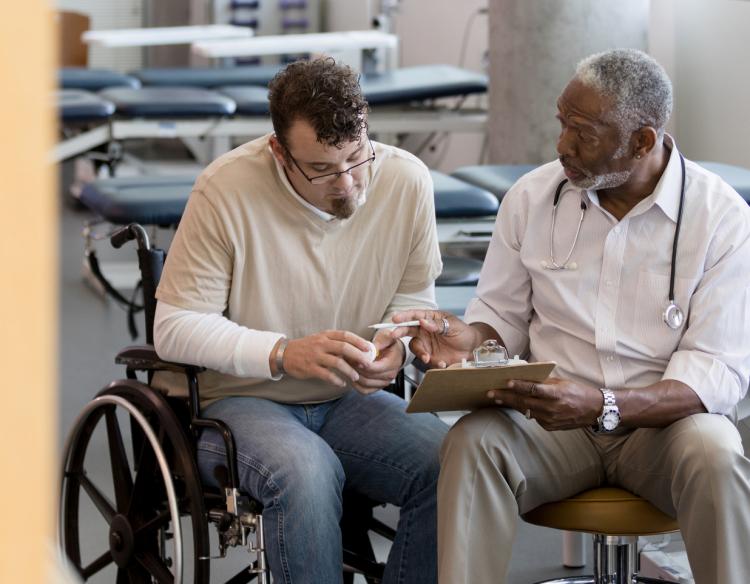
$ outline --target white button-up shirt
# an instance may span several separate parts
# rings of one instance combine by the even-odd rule
[[[600,206],[597,194],[565,183],[559,200],[554,232],[554,260],[560,265],[573,248],[569,263],[576,269],[551,270],[550,243],[554,192],[565,177],[559,161],[544,165],[523,177],[509,190],[501,206],[475,298],[466,310],[466,322],[485,322],[498,332],[511,354],[527,355],[532,361],[557,361],[556,376],[607,388],[638,388],[666,379],[680,380],[694,390],[709,412],[727,414],[747,392],[750,369],[750,207],[720,177],[686,160],[685,200],[676,260],[675,301],[685,314],[685,323],[677,330],[670,329],[661,318],[668,303],[672,246],[680,203],[681,169],[678,150],[668,135],[665,142],[672,148],[669,162],[653,193],[639,203],[620,221]],[[587,204],[577,242],[573,239],[582,213],[581,201]]]

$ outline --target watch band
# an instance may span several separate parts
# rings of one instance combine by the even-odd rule
[[[601,413],[592,429],[596,433],[607,433],[612,431],[619,425],[620,419],[619,409],[616,404],[616,400],[615,393],[611,390],[607,388],[600,388],[604,401]],[[608,428],[608,422],[613,425]]]
[[[283,337],[277,347],[275,355],[275,363],[278,375],[285,375],[285,372],[283,364],[283,359],[284,353],[289,341],[286,337]]]
[[[609,389],[605,388],[599,388],[604,398],[604,406],[615,406],[616,404],[615,395],[613,391]]]

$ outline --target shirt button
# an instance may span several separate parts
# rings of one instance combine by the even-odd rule
[[[620,226],[618,225],[619,226],[615,226],[613,230],[615,234],[619,234],[621,230]]]
[[[611,354],[606,357],[607,361],[614,361],[614,355]]]

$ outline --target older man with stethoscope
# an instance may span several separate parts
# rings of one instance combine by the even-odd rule
[[[410,311],[393,318],[400,322],[420,317],[422,326],[396,329],[395,335],[411,335],[413,353],[436,367],[459,361],[486,339],[497,339],[513,354],[527,355],[531,361],[557,361],[554,376],[539,384],[516,381],[511,389],[491,391],[487,398],[501,407],[483,409],[462,418],[449,433],[443,447],[439,488],[439,575],[444,584],[504,582],[510,558],[516,514],[602,484],[619,485],[641,496],[678,519],[697,584],[747,582],[750,560],[745,547],[750,538],[750,462],[744,457],[740,437],[729,417],[746,391],[750,374],[750,207],[719,177],[684,159],[665,129],[672,107],[672,85],[661,66],[639,50],[618,50],[594,55],[581,62],[557,103],[561,131],[558,143],[559,159],[522,177],[504,198],[477,291],[463,322],[441,311]]]

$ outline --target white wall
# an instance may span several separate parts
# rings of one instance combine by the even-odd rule
[[[488,22],[486,14],[477,14],[480,8],[488,7],[488,0],[464,0],[460,2],[453,0],[402,0],[398,11],[393,18],[393,32],[399,35],[401,46],[401,66],[411,66],[425,64],[450,64],[481,72],[486,72],[486,63],[483,58],[488,48]],[[432,168],[447,171],[451,171],[460,166],[479,163],[485,134],[473,133],[452,133],[441,137],[434,151],[425,151],[420,156]],[[467,41],[464,58],[461,63],[462,46],[465,33]],[[413,141],[404,145],[409,149],[420,140],[418,136]],[[477,105],[477,98],[469,98],[467,106]]]
[[[675,107],[671,129],[681,149],[687,157],[699,160],[710,160],[750,167],[750,3],[746,0],[651,0],[650,50],[652,55],[663,64],[672,78],[675,92]]]

